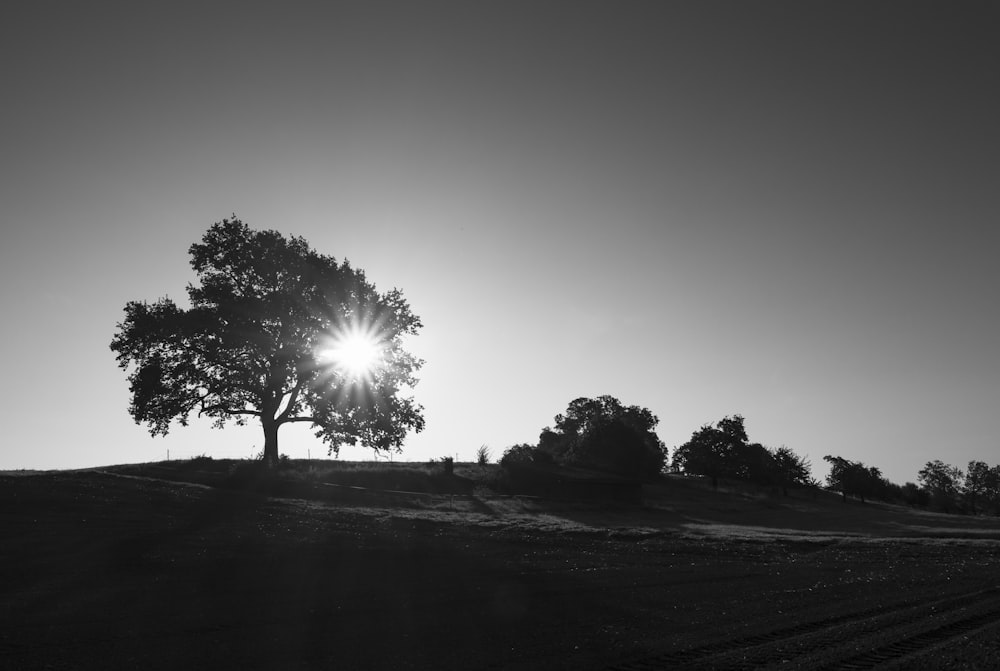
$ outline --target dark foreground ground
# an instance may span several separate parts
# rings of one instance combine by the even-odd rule
[[[786,533],[782,538],[726,531],[698,533],[677,529],[612,531],[578,521],[561,527],[558,512],[538,516],[549,525],[457,514],[447,519],[410,510],[350,507],[92,472],[0,476],[0,669],[661,669],[692,668],[721,669],[996,668],[1000,655],[1000,543],[985,533],[931,539]],[[738,523],[740,509],[731,507],[731,523]]]

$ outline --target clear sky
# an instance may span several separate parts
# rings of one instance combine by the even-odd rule
[[[414,394],[426,408],[427,429],[408,440],[400,459],[471,458],[482,443],[498,454],[513,443],[532,441],[574,397],[608,394],[651,409],[660,418],[659,435],[672,448],[703,424],[737,412],[745,416],[750,439],[808,456],[822,478],[825,453],[863,461],[902,484],[933,458],[964,467],[971,458],[1000,463],[1000,357],[997,352],[1000,231],[1000,5],[993,2],[561,2],[84,3],[13,1],[0,8],[0,306],[3,310],[0,468],[67,468],[197,455],[250,456],[264,445],[259,428],[213,430],[199,423],[154,440],[127,415],[128,385],[108,346],[127,300],[183,299],[193,275],[186,250],[211,224],[235,213],[252,227],[304,236],[316,249],[363,268],[379,289],[401,288],[426,326],[411,348],[427,361]],[[282,428],[282,451],[296,458],[326,453],[304,426]],[[369,459],[370,450],[344,449],[340,458]]]

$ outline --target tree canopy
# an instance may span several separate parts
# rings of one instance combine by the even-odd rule
[[[879,496],[886,484],[881,472],[877,467],[869,467],[862,463],[849,460],[842,457],[827,455],[823,459],[831,464],[831,470],[827,477],[828,487],[840,491],[845,502],[848,496],[857,496],[863,503],[866,498],[873,498]]]
[[[360,270],[314,251],[302,237],[285,237],[274,230],[254,231],[234,216],[210,227],[200,242],[190,246],[191,265],[201,283],[187,285],[190,308],[184,309],[166,297],[153,303],[132,301],[125,306],[125,315],[110,345],[122,369],[129,371],[131,401],[128,411],[138,424],[147,424],[152,435],[166,435],[173,420],[186,426],[192,413],[212,418],[219,428],[231,420],[240,425],[256,417],[264,429],[264,461],[273,466],[278,460],[278,429],[286,423],[308,422],[333,453],[343,444],[363,444],[378,450],[400,449],[406,433],[423,429],[422,407],[404,392],[416,384],[415,374],[423,363],[403,348],[404,337],[416,335],[422,324],[397,288],[380,294]]]
[[[812,484],[809,462],[785,447],[772,450],[756,442],[750,442],[743,417],[739,414],[724,417],[714,425],[706,424],[693,433],[689,441],[675,449],[672,467],[689,474],[711,477],[713,487],[717,487],[720,478],[729,478],[762,484],[779,486],[787,496],[789,486],[798,485],[806,486]]]
[[[940,460],[934,460],[927,463],[918,473],[918,482],[931,494],[932,500],[946,512],[949,512],[956,503],[963,484],[963,474],[960,469],[945,463]]]
[[[555,416],[554,427],[544,427],[537,445],[520,444],[509,448],[502,457],[501,464],[506,465],[529,462],[540,463],[555,463],[587,467],[637,478],[652,478],[661,472],[665,459],[665,448],[654,430],[660,420],[647,409],[636,405],[626,406],[613,396],[606,395],[595,398],[578,398],[569,403],[566,411]]]
[[[665,459],[665,447],[655,432],[659,420],[649,409],[636,405],[623,405],[619,399],[608,394],[594,398],[577,398],[570,403],[564,413],[556,415],[553,429],[546,427],[540,435],[539,448],[566,462],[642,478],[654,477],[662,471]]]

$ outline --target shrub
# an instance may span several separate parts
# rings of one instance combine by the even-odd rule
[[[500,465],[504,467],[509,467],[510,465],[524,463],[531,463],[539,452],[535,446],[527,444],[516,444],[505,450],[500,460]]]

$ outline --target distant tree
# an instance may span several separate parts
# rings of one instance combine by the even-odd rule
[[[990,468],[989,472],[986,477],[985,497],[988,502],[991,509],[994,514],[1000,514],[1000,464]]]
[[[544,454],[536,446],[525,443],[513,445],[504,451],[499,462],[505,468],[513,465],[533,463],[539,459],[540,455]],[[541,460],[552,460],[546,454]]]
[[[985,462],[973,460],[969,462],[965,475],[962,492],[972,514],[976,514],[981,503],[988,499],[991,482],[991,469]]]
[[[758,442],[743,442],[735,444],[735,449],[733,453],[732,476],[739,479],[763,485],[769,485],[778,484],[773,456],[770,450]]]
[[[956,467],[946,464],[939,460],[934,460],[927,463],[918,473],[918,480],[923,487],[927,489],[931,496],[934,504],[946,512],[951,512],[955,508],[959,492],[962,486],[962,471]]]
[[[491,457],[490,448],[485,444],[480,446],[477,450],[476,455],[476,462],[480,465],[484,465],[489,464]]]
[[[264,434],[263,461],[272,467],[278,463],[278,429],[291,422],[310,423],[334,453],[340,445],[360,442],[377,450],[399,449],[407,431],[423,429],[422,408],[400,392],[413,384],[422,362],[403,349],[402,338],[416,334],[421,324],[397,289],[380,294],[361,271],[312,250],[302,237],[287,238],[275,231],[253,231],[235,217],[211,226],[200,242],[190,246],[191,264],[201,283],[187,286],[190,309],[182,309],[167,297],[152,303],[130,301],[111,345],[121,368],[130,370],[131,413],[137,423],[147,423],[153,435],[166,435],[173,419],[185,426],[192,412],[214,419],[219,428],[230,420],[243,425],[250,417],[260,420]]]
[[[654,431],[659,419],[647,409],[636,405],[625,406],[617,398],[605,395],[595,398],[578,398],[571,402],[565,412],[556,416],[554,428],[543,428],[539,439],[538,450],[551,456],[556,462],[594,467],[622,474],[645,478],[654,477],[662,471],[665,458],[665,447]]]
[[[789,448],[783,446],[771,452],[771,462],[775,480],[786,497],[790,486],[812,486],[811,466],[809,461],[799,456]]]
[[[741,478],[747,475],[752,468],[753,456],[759,456],[756,450],[750,447],[742,415],[725,416],[714,426],[706,424],[693,433],[689,441],[675,449],[673,457],[674,468],[687,474],[704,475],[711,479],[713,488],[717,488],[719,479],[723,477]]]
[[[828,488],[841,492],[843,501],[847,501],[848,496],[856,496],[864,503],[866,499],[877,495],[884,482],[880,470],[874,467],[867,467],[863,463],[851,461],[838,456],[826,455],[823,459],[831,464],[831,470],[827,477]]]

